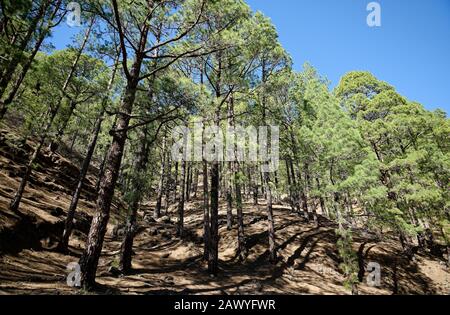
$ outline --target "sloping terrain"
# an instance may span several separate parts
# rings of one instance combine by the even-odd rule
[[[278,205],[274,209],[277,244],[280,261],[275,265],[268,264],[266,221],[264,205],[254,206],[250,203],[245,204],[245,231],[249,256],[245,263],[239,263],[236,258],[237,242],[237,230],[226,231],[226,203],[221,204],[220,253],[220,275],[215,278],[209,276],[202,258],[202,201],[195,200],[186,206],[186,238],[182,240],[175,238],[176,208],[170,209],[166,218],[156,223],[149,223],[143,220],[145,214],[150,212],[155,204],[151,201],[144,204],[139,214],[140,232],[136,238],[134,250],[133,273],[123,277],[117,277],[111,272],[118,264],[118,254],[120,247],[120,238],[113,236],[113,229],[124,220],[125,206],[118,197],[115,201],[100,263],[97,280],[101,287],[99,294],[351,294],[343,285],[344,277],[339,267],[340,261],[336,248],[335,226],[324,218],[320,218],[320,228],[308,223],[299,215],[291,212],[288,206]],[[75,294],[86,293],[66,286],[67,264],[77,262],[82,252],[91,217],[94,210],[94,191],[96,169],[92,168],[76,215],[76,227],[70,242],[71,255],[63,255],[55,251],[56,240],[63,227],[63,222],[78,175],[77,164],[61,156],[44,150],[39,159],[20,208],[23,218],[19,217],[8,210],[8,204],[18,186],[21,172],[31,151],[32,142],[22,142],[19,131],[11,127],[1,126],[0,134],[0,294]],[[450,274],[443,261],[421,252],[411,262],[401,255],[400,242],[386,234],[380,241],[355,230],[354,243],[362,267],[371,261],[381,264],[381,286],[377,288],[370,287],[363,282],[359,287],[360,294],[450,294]],[[367,273],[361,275],[365,280]]]

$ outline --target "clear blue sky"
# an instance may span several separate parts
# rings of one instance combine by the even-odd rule
[[[252,9],[261,11],[272,19],[280,35],[280,41],[293,58],[296,70],[300,70],[304,62],[309,62],[331,81],[333,87],[338,83],[341,76],[350,70],[368,70],[380,79],[386,81],[397,88],[400,93],[409,99],[420,102],[428,109],[441,108],[450,114],[450,0],[379,0],[382,11],[382,25],[378,28],[369,28],[366,23],[367,14],[366,5],[373,0],[247,0]],[[70,28],[65,25],[55,31],[51,41],[59,50],[69,43],[71,36],[81,29]]]
[[[252,9],[261,11],[272,19],[280,35],[280,41],[293,58],[296,69],[300,70],[304,62],[308,61],[332,82],[333,87],[338,83],[341,76],[350,70],[368,70],[380,79],[386,81],[397,88],[400,93],[409,99],[420,102],[428,109],[441,108],[450,114],[450,0],[380,0],[382,20],[381,28],[368,28],[366,21],[367,15],[366,6],[372,0],[247,0]]]

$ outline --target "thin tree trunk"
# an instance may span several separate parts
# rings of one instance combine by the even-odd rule
[[[277,260],[275,233],[273,211],[273,201],[272,182],[269,174],[266,169],[263,178],[262,185],[263,187],[265,183],[267,204],[266,206],[267,216],[268,232],[269,240],[269,259],[272,264],[276,264]],[[263,91],[262,104],[262,123],[267,126],[266,116],[267,118],[266,98],[265,91]],[[262,70],[262,80],[264,84],[267,80],[266,73],[266,65],[263,59]]]
[[[203,234],[204,248],[203,259],[207,262],[209,257],[210,235],[210,225],[209,192],[208,169],[208,163],[205,158],[205,125],[203,122],[202,129],[202,156],[203,162],[202,160],[203,174],[203,218],[204,216],[203,225]],[[203,81],[203,75],[202,77],[202,83]]]
[[[218,157],[216,157],[212,163],[211,172],[211,188],[210,195],[211,199],[210,206],[210,239],[208,259],[208,270],[211,275],[216,276],[218,273],[218,259],[219,237],[219,200],[220,178],[220,166]],[[216,86],[215,90],[216,92],[216,99],[219,100],[222,96],[221,88],[222,74],[222,55],[220,51],[217,56],[218,60],[218,66]],[[221,108],[218,106],[215,113],[215,125],[218,129],[220,125]],[[221,149],[223,149],[215,147],[216,152]]]
[[[199,172],[198,168],[195,168],[193,183],[192,192],[194,200],[197,199],[198,188],[199,178]]]
[[[192,163],[188,162],[187,165],[187,171],[186,186],[185,190],[186,198],[185,198],[188,203],[190,201],[191,193],[190,195],[191,190],[192,176]]]
[[[232,163],[230,163],[230,168],[234,177],[235,193],[235,200],[237,213],[238,235],[238,255],[240,262],[245,261],[248,254],[246,246],[244,226],[244,220],[242,198],[241,189],[242,177],[240,173],[241,169],[239,161],[236,160]],[[230,127],[235,128],[234,105],[234,100],[233,95],[231,95],[229,105],[230,106],[229,111],[230,120],[229,121]],[[238,149],[237,144],[238,141],[237,137],[238,137],[235,133],[234,138],[235,143],[234,148],[235,158],[237,157],[237,153]],[[230,185],[234,182],[230,179]],[[231,192],[231,186],[230,189]]]
[[[184,237],[184,213],[186,188],[187,166],[187,162],[183,160],[182,164],[181,179],[181,186],[180,197],[178,207],[178,216],[177,231],[177,235],[180,239]]]
[[[97,268],[110,215],[110,209],[119,173],[127,137],[127,131],[136,94],[138,82],[137,78],[139,75],[142,60],[137,59],[133,65],[132,74],[132,79],[128,81],[118,116],[117,125],[117,129],[113,134],[113,138],[105,166],[105,172],[101,180],[98,196],[96,213],[93,219],[87,241],[85,250],[80,260],[81,272],[81,280],[82,284],[85,289],[91,289],[95,284],[95,280]]]
[[[68,212],[65,223],[65,227],[63,232],[61,241],[59,245],[62,252],[66,252],[68,248],[69,239],[72,232],[73,226],[73,221],[79,200],[82,190],[85,178],[87,174],[90,164],[92,157],[94,153],[98,137],[104,117],[103,112],[98,119],[95,126],[94,131],[94,135],[88,147],[86,155],[82,165],[77,186],[73,194],[71,203]]]
[[[165,210],[165,215],[168,215],[171,204],[170,195],[171,190],[170,190],[172,174],[172,161],[170,157],[170,152],[167,152],[167,160],[168,166],[167,164],[166,178],[164,186],[164,194],[165,204],[164,208]]]
[[[178,195],[179,177],[179,164],[178,160],[175,164],[175,177],[174,198],[174,202],[177,203],[178,201]]]
[[[290,171],[289,164],[287,159],[285,159],[286,171],[288,183],[289,197],[289,203],[293,212],[295,212],[295,208],[294,203],[293,196],[292,181]]]
[[[154,217],[155,219],[159,219],[161,215],[162,202],[164,183],[164,177],[166,170],[165,171],[166,165],[165,159],[166,141],[166,137],[165,135],[163,139],[162,150],[162,156],[161,163],[160,178],[158,186],[158,188],[157,203],[155,208]]]
[[[115,62],[110,81],[109,81],[107,90],[108,94],[102,101],[102,112],[96,122],[94,129],[94,135],[88,147],[86,155],[81,167],[80,174],[77,186],[75,191],[72,197],[72,199],[65,222],[65,226],[59,246],[61,251],[66,252],[68,248],[69,239],[72,232],[73,226],[73,221],[83,186],[86,177],[96,146],[99,134],[101,130],[102,124],[104,120],[104,115],[109,97],[109,92],[110,92],[113,86],[117,71],[118,67],[119,57],[120,57],[118,53]]]
[[[265,173],[265,180],[267,196],[267,205],[266,207],[268,223],[269,246],[269,259],[271,263],[276,263],[277,259],[276,249],[275,236],[274,220],[273,213],[273,203],[272,196],[271,181],[269,173]]]
[[[208,164],[205,159],[203,162],[203,208],[204,224],[203,228],[204,230],[203,234],[204,240],[204,260],[208,260],[209,253],[210,237],[210,227],[209,204],[209,193],[208,168]]]
[[[232,211],[233,207],[232,186],[233,182],[231,177],[232,163],[230,162],[228,167],[229,169],[227,179],[226,193],[227,209],[227,230],[231,231],[233,227],[233,215]]]
[[[252,172],[249,168],[249,174],[250,180],[252,184],[251,183],[253,190],[253,203],[256,207],[258,204],[258,196],[259,198],[258,191],[258,184],[256,178],[256,176],[252,176]]]
[[[218,271],[218,245],[219,241],[218,226],[218,219],[219,197],[219,187],[220,183],[219,174],[219,161],[214,161],[212,165],[211,172],[211,191],[210,224],[210,240],[208,260],[208,269],[209,273],[213,275],[217,275]]]
[[[119,266],[121,272],[125,274],[132,270],[132,266],[133,244],[136,231],[137,212],[138,212],[143,193],[140,175],[146,170],[148,161],[149,147],[147,139],[147,132],[148,134],[147,126],[144,126],[142,131],[140,147],[137,159],[135,164],[134,173],[132,177],[132,188],[134,195],[130,205],[126,226],[125,233],[121,246]]]
[[[319,178],[316,178],[317,188],[319,191],[320,196],[319,197],[320,207],[321,205],[321,210],[322,214],[326,216],[328,218],[330,218],[330,216],[326,207],[324,199],[321,194],[320,189],[321,191],[321,187],[320,183]]]
[[[32,168],[47,138],[55,118],[58,113],[64,98],[64,94],[66,91],[78,65],[79,60],[88,40],[89,36],[89,32],[87,32],[69,71],[69,73],[63,85],[60,98],[57,101],[56,107],[50,110],[50,117],[47,125],[42,135],[38,145],[35,150],[27,166],[27,168],[16,193],[11,203],[9,209],[15,212],[18,212],[19,207],[22,197],[24,191],[28,182],[30,176],[32,172]]]

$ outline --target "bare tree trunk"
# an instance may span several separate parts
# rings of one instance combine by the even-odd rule
[[[258,184],[256,179],[256,175],[252,176],[252,172],[249,168],[249,174],[250,180],[253,190],[253,203],[255,206],[258,205]]]
[[[293,193],[291,176],[290,171],[289,164],[287,159],[285,159],[286,172],[287,176],[288,183],[289,197],[289,203],[293,212],[295,211],[295,209],[293,197]]]
[[[154,218],[156,219],[160,218],[161,214],[162,203],[162,199],[164,191],[163,192],[164,184],[164,177],[166,170],[165,171],[166,165],[165,157],[166,143],[166,137],[165,135],[163,139],[162,150],[162,156],[161,163],[160,178],[158,186],[157,204],[156,205],[154,214]]]
[[[192,191],[193,197],[195,200],[197,197],[198,190],[199,176],[199,172],[198,168],[195,168],[194,175]]]
[[[208,259],[208,270],[211,275],[216,276],[218,273],[218,260],[219,238],[219,201],[220,179],[220,168],[218,155],[217,155],[212,164],[211,170],[210,213],[210,239]],[[222,55],[220,51],[217,56],[218,62],[217,80],[215,89],[216,93],[216,99],[219,100],[222,96],[221,86],[222,76]],[[216,108],[214,124],[218,129],[220,125],[221,106],[220,105]],[[215,147],[216,153],[222,148]]]
[[[109,97],[109,93],[113,86],[117,71],[119,63],[118,64],[120,55],[118,53],[117,55],[112,73],[111,78],[108,84],[108,95],[103,99],[102,104],[102,112],[96,122],[94,129],[94,135],[88,147],[86,155],[81,167],[80,174],[77,186],[75,191],[72,197],[72,199],[65,222],[65,226],[59,246],[61,251],[66,252],[68,248],[69,239],[72,232],[73,226],[73,221],[85,179],[95,150],[99,134],[101,130],[102,124],[104,120],[104,115]]]
[[[240,173],[241,169],[239,161],[235,160],[236,161],[230,164],[230,170],[234,176],[235,194],[235,198],[237,213],[238,235],[238,256],[240,261],[244,261],[248,255],[246,245],[245,235],[244,228],[244,220],[242,198],[241,189],[242,177]],[[229,105],[229,114],[230,118],[229,123],[230,127],[235,128],[234,105],[234,98],[231,94]],[[238,137],[235,133],[234,138],[235,143],[234,148],[235,159],[237,156],[238,149],[237,145]],[[231,186],[233,181],[229,178],[230,186]],[[231,194],[231,187],[229,189]]]
[[[322,214],[326,216],[328,218],[330,218],[330,216],[326,207],[324,199],[322,196],[323,195],[320,195],[319,200],[321,208]],[[317,189],[318,189],[320,194],[321,194],[320,189],[321,191],[321,187],[320,183],[319,178],[316,178]]]
[[[183,160],[182,164],[181,179],[181,186],[180,197],[178,207],[178,216],[177,231],[177,235],[180,239],[184,237],[184,213],[186,188],[187,166],[187,162]]]
[[[110,209],[119,173],[127,137],[127,131],[136,94],[138,82],[137,78],[140,72],[141,60],[136,60],[133,66],[132,75],[133,79],[128,81],[118,116],[117,127],[113,134],[113,138],[105,166],[105,172],[101,180],[97,203],[97,208],[96,213],[93,219],[88,237],[85,250],[80,260],[81,272],[81,279],[83,287],[90,290],[95,284],[95,280],[97,268],[110,215]]]
[[[276,248],[275,237],[275,233],[273,213],[273,205],[272,194],[271,181],[269,173],[265,173],[265,180],[267,196],[267,205],[266,207],[268,223],[269,246],[269,259],[271,263],[276,263],[277,259]]]
[[[178,160],[175,164],[175,176],[174,199],[175,204],[178,200],[178,195],[179,177],[179,164]]]
[[[167,162],[168,164],[166,174],[166,178],[164,186],[164,191],[165,207],[164,205],[165,211],[165,215],[168,215],[171,204],[170,195],[171,190],[170,189],[170,183],[172,176],[171,171],[172,173],[172,161],[170,156],[170,152],[167,152]]]
[[[232,186],[232,180],[230,172],[232,168],[232,163],[230,162],[228,167],[230,171],[228,172],[227,181],[226,191],[227,209],[227,230],[231,231],[233,227],[233,215],[232,211],[233,207]]]
[[[218,219],[219,197],[219,161],[214,161],[212,165],[211,172],[211,191],[210,224],[210,240],[208,260],[208,269],[209,273],[213,275],[217,275],[218,271],[218,246],[219,242],[218,225]]]
[[[265,183],[267,199],[266,197],[267,203],[266,209],[267,213],[269,244],[269,259],[272,264],[276,264],[277,260],[275,233],[273,211],[273,201],[272,182],[269,174],[266,169],[264,173],[262,184],[263,187]],[[266,99],[265,91],[263,89],[262,104],[262,123],[267,126],[267,122],[266,120],[267,116]],[[267,79],[266,74],[266,65],[263,59],[262,68],[262,81],[265,83]]]
[[[92,157],[94,153],[98,137],[104,117],[103,112],[98,119],[95,126],[94,131],[94,135],[90,143],[84,160],[81,169],[77,186],[73,195],[72,199],[65,222],[65,226],[59,246],[62,252],[66,252],[68,248],[69,239],[72,232],[73,226],[73,221],[81,193],[83,187],[84,181],[88,171]]]
[[[187,163],[187,175],[185,192],[186,194],[186,201],[188,202],[190,201],[191,193],[190,195],[191,190],[192,176],[192,163],[188,162],[190,163]]]
[[[204,260],[208,260],[209,255],[210,237],[210,227],[209,204],[209,193],[208,168],[208,164],[205,159],[203,162],[203,201],[204,227],[203,225],[204,230],[203,234],[204,240]]]

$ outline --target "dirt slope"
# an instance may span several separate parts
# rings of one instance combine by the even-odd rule
[[[155,203],[150,202],[145,205],[140,213],[141,231],[136,239],[132,274],[124,277],[116,277],[108,272],[111,266],[117,266],[120,240],[110,236],[114,226],[123,221],[124,205],[117,199],[114,204],[113,213],[99,266],[97,279],[101,287],[99,294],[326,294],[351,294],[342,286],[344,278],[340,269],[333,224],[321,217],[321,227],[317,228],[284,206],[278,205],[274,210],[278,251],[281,260],[274,266],[267,263],[267,244],[266,221],[263,202],[257,207],[245,203],[245,230],[250,256],[244,264],[236,260],[237,230],[227,231],[225,221],[225,203],[221,204],[220,276],[214,279],[207,274],[205,264],[202,260],[202,213],[201,202],[197,200],[187,205],[186,221],[187,237],[184,241],[175,238],[175,208],[168,212],[171,222],[147,223],[142,220],[146,211],[150,212]],[[3,126],[0,130],[0,294],[75,294],[86,293],[66,286],[67,264],[79,260],[94,209],[93,188],[96,178],[93,168],[88,180],[88,184],[79,207],[76,229],[70,243],[72,254],[67,256],[53,251],[70,201],[70,194],[76,181],[78,170],[75,164],[59,155],[52,155],[46,151],[42,155],[27,190],[20,210],[28,219],[24,221],[9,211],[7,206],[20,180],[19,174],[34,143],[21,143],[17,130]],[[374,241],[355,233],[355,251],[362,253],[363,263],[376,262],[381,265],[381,286],[375,289],[363,283],[359,288],[361,294],[450,294],[450,275],[443,262],[424,253],[419,253],[415,261],[409,262],[401,255],[398,242],[386,235],[382,241]]]

